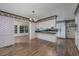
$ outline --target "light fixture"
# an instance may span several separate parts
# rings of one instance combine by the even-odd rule
[[[32,18],[31,16],[30,21],[34,22],[37,21],[36,14],[35,16],[35,11],[33,9],[32,14]]]

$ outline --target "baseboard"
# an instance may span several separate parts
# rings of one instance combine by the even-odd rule
[[[67,39],[62,37],[61,37],[57,37],[57,39]]]
[[[74,38],[65,38],[68,39],[76,39]]]
[[[69,38],[57,37],[59,39],[76,39],[74,38]]]

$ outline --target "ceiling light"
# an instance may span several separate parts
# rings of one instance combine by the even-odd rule
[[[35,22],[37,21],[37,18],[35,14],[35,13],[34,9],[32,12],[32,18],[31,16],[30,21]]]

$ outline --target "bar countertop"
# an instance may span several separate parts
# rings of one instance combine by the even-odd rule
[[[57,30],[50,30],[52,31],[44,30],[39,30],[34,32],[41,33],[52,34],[56,34],[57,32]]]

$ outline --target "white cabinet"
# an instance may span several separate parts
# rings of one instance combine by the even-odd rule
[[[57,33],[57,37],[64,38],[65,38],[65,22],[58,22],[56,26],[57,26],[58,32]]]

